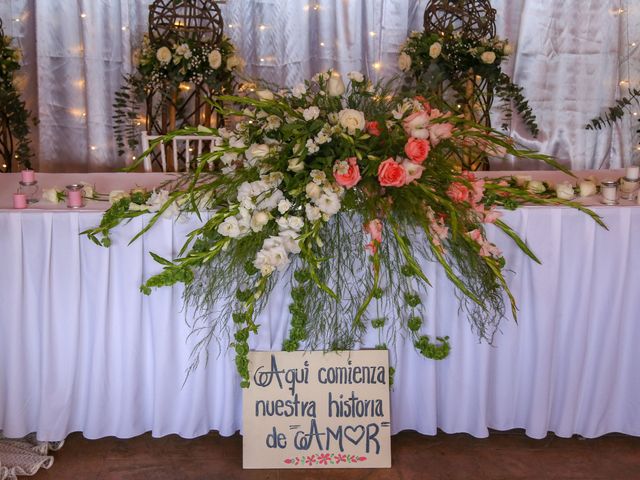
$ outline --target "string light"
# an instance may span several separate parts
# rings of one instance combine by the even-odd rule
[[[320,46],[323,47],[325,46],[325,43],[324,42],[320,42]]]
[[[266,30],[268,28],[267,25],[263,24],[259,25],[259,30],[262,31]]]
[[[373,65],[374,70],[380,70],[382,66],[380,62],[375,62]]]
[[[82,13],[81,12],[80,17],[84,19],[85,17],[86,19],[87,15],[86,13]]]
[[[375,37],[376,36],[376,32],[372,31],[370,31],[369,34],[371,37]]]
[[[93,152],[94,151],[98,149],[97,148],[95,145],[91,145],[90,148]]]

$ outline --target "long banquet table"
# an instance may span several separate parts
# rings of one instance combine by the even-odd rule
[[[185,236],[199,221],[194,217],[177,221],[165,218],[139,240],[127,247],[128,241],[142,228],[146,216],[139,217],[114,231],[112,248],[100,248],[77,233],[98,224],[107,204],[93,201],[79,211],[41,201],[25,210],[11,210],[11,194],[17,186],[17,174],[0,174],[0,429],[5,436],[18,437],[35,431],[40,440],[63,440],[70,432],[81,431],[88,439],[114,435],[125,439],[150,430],[155,437],[174,433],[190,438],[215,430],[229,436],[241,428],[241,391],[231,352],[212,344],[208,364],[203,364],[184,382],[193,344],[181,298],[182,287],[164,288],[144,297],[137,287],[161,268],[148,254],[152,251],[168,258],[175,254]],[[640,206],[625,204],[614,206],[593,205],[610,229],[602,229],[585,215],[568,208],[526,206],[503,217],[528,242],[543,264],[532,263],[511,241],[495,229],[488,232],[503,250],[511,271],[507,277],[519,305],[518,324],[505,320],[493,344],[479,343],[459,307],[454,288],[438,266],[425,266],[433,285],[426,298],[427,333],[451,336],[451,355],[441,362],[420,358],[410,343],[399,339],[390,359],[397,369],[392,395],[392,433],[410,428],[433,436],[439,429],[485,437],[490,429],[524,428],[530,437],[542,438],[550,431],[560,436],[596,437],[613,431],[640,436],[640,254]],[[99,192],[160,184],[167,174],[38,174],[40,187],[62,186],[83,180],[94,184]],[[288,296],[277,288],[258,322],[262,327],[252,346],[258,350],[279,349],[286,333]],[[557,179],[561,173],[531,173],[539,178]],[[373,335],[365,339],[364,347],[377,343]]]

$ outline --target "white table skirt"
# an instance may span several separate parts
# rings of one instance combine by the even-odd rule
[[[229,436],[241,428],[241,391],[231,351],[212,351],[207,365],[202,364],[183,385],[193,341],[188,341],[180,287],[163,288],[146,297],[137,290],[142,281],[161,269],[147,253],[151,251],[171,258],[198,220],[181,223],[163,219],[146,236],[127,247],[128,240],[144,225],[141,216],[114,231],[112,248],[100,248],[77,233],[99,223],[103,206],[91,205],[89,210],[1,210],[0,219],[0,428],[6,436],[17,437],[36,431],[40,440],[57,441],[78,430],[88,438],[111,436],[127,438],[149,431],[156,437],[174,433],[190,438],[215,430]],[[542,438],[550,431],[564,437],[578,434],[593,438],[613,431],[640,436],[640,254],[640,208],[632,206],[596,207],[610,228],[607,232],[581,213],[565,208],[528,207],[507,213],[504,219],[524,237],[544,264],[534,264],[498,231],[490,232],[503,249],[512,273],[507,277],[519,304],[519,323],[504,321],[493,346],[479,343],[459,309],[453,288],[439,267],[426,266],[434,287],[428,291],[426,333],[451,336],[451,356],[441,362],[421,358],[409,344],[398,343],[391,359],[397,370],[392,397],[392,432],[411,429],[427,434],[465,432],[480,438],[488,435],[488,429],[524,428],[530,437]],[[276,289],[260,321],[261,332],[252,345],[258,349],[279,349],[286,334],[288,297]],[[6,207],[8,178],[0,175],[0,207]],[[125,188],[153,177],[128,176]],[[123,183],[123,177],[97,177],[108,183]],[[69,176],[41,176],[51,182]],[[375,345],[376,338],[366,338],[365,346]]]

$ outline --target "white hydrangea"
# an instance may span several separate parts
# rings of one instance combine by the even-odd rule
[[[259,196],[256,203],[258,209],[271,211],[277,207],[279,202],[284,199],[284,195],[282,191],[278,189],[277,189],[267,192]]]
[[[299,235],[298,233],[292,230],[284,230],[280,232],[279,236],[285,249],[289,253],[294,254],[298,254],[301,250],[298,239]]]

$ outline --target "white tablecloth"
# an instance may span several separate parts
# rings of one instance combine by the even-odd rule
[[[127,247],[128,240],[144,225],[142,216],[114,231],[112,248],[100,248],[77,233],[98,224],[105,205],[93,202],[79,212],[40,203],[23,211],[9,209],[17,176],[0,174],[0,428],[6,436],[17,437],[36,431],[40,440],[59,441],[75,430],[90,438],[113,436],[128,438],[150,430],[155,437],[175,433],[187,438],[202,435],[213,429],[227,436],[241,428],[241,391],[231,352],[212,350],[208,365],[201,365],[183,386],[193,341],[188,341],[180,287],[159,289],[150,296],[139,294],[138,285],[160,269],[147,252],[171,257],[182,244],[185,234],[197,226],[196,218],[183,224],[163,219],[142,239]],[[411,345],[399,342],[392,358],[397,370],[392,396],[392,431],[411,429],[434,435],[438,429],[486,437],[489,429],[524,428],[530,437],[541,438],[551,431],[560,436],[581,435],[592,438],[612,431],[640,436],[640,254],[640,206],[596,207],[610,229],[601,229],[584,214],[565,208],[527,207],[506,214],[505,220],[523,236],[544,264],[537,266],[500,233],[492,232],[513,271],[508,277],[520,309],[519,323],[504,322],[493,346],[479,343],[460,310],[452,286],[440,269],[430,264],[426,272],[434,284],[427,297],[427,333],[451,336],[451,356],[440,362],[420,358]],[[253,345],[256,349],[279,349],[286,333],[288,297],[277,289],[259,322],[262,330]],[[96,183],[98,191],[159,183],[161,176],[149,174],[42,175],[38,178],[44,187],[86,180]],[[365,345],[376,344],[373,337]]]

